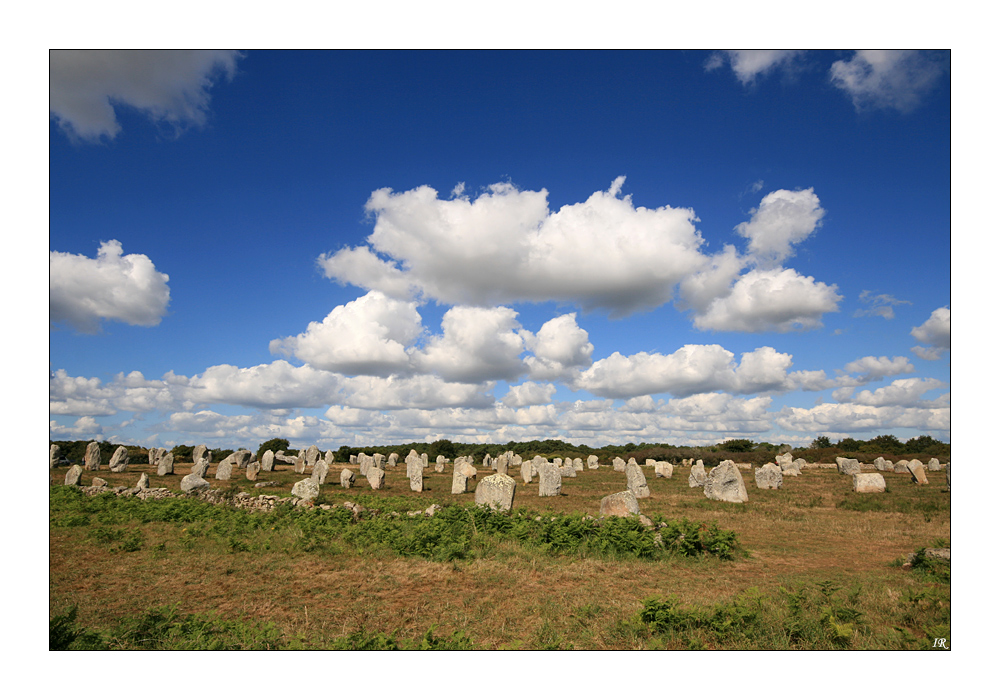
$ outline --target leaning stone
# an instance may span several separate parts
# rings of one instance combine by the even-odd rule
[[[168,453],[160,458],[157,467],[157,475],[160,476],[170,475],[174,474],[174,468],[173,464],[174,460],[174,453]]]
[[[246,478],[250,481],[256,481],[258,475],[261,470],[261,466],[260,462],[255,461],[249,463],[246,468]]]
[[[672,478],[672,474],[674,468],[672,464],[666,461],[657,461],[654,466],[654,476],[660,478]]]
[[[840,457],[836,457],[838,472],[845,475],[852,475],[861,472],[861,467],[859,461],[856,459],[851,459]]]
[[[617,516],[618,517],[627,517],[631,515],[638,515],[640,511],[639,505],[634,493],[630,490],[625,491],[607,496],[601,499],[600,506],[600,513],[601,517]]]
[[[619,457],[615,457],[613,460],[613,470],[616,472],[625,472],[626,461]]]
[[[635,498],[648,498],[650,495],[650,491],[644,475],[641,469],[634,460],[630,460],[626,467],[626,474],[628,490],[635,494]]]
[[[215,479],[222,481],[227,481],[231,479],[232,473],[235,466],[233,456],[232,454],[220,462],[216,469]]]
[[[273,471],[275,458],[274,451],[268,450],[262,455],[261,462],[261,470],[265,472],[269,472]]]
[[[109,463],[110,472],[119,473],[123,472],[126,470],[128,463],[128,453],[125,446],[119,446],[114,453]]]
[[[69,485],[80,486],[83,470],[80,466],[75,464],[70,467],[65,477],[64,485]]]
[[[320,486],[310,478],[295,483],[291,491],[292,495],[307,501],[311,501],[318,497],[320,492]]]
[[[373,465],[368,468],[368,473],[365,475],[372,489],[378,490],[384,487],[385,471]]]
[[[704,488],[705,496],[710,499],[736,503],[749,501],[743,478],[739,470],[731,460],[725,460],[708,473]]]
[[[485,478],[477,484],[475,495],[475,504],[489,506],[492,510],[511,511],[516,485],[514,478],[504,474],[493,474]]]
[[[919,460],[911,460],[908,464],[908,469],[914,483],[925,485],[929,483],[922,464]]]
[[[884,492],[886,487],[884,479],[881,473],[857,473],[852,476],[853,486],[853,491],[860,493],[879,493]]]
[[[560,495],[562,479],[560,472],[555,466],[547,462],[538,469],[539,483],[539,497],[552,497]]]
[[[87,446],[85,454],[85,469],[89,471],[94,471],[99,470],[100,464],[100,450],[99,443],[95,442],[91,442]]]
[[[689,487],[693,488],[698,487],[704,487],[707,477],[704,467],[699,459],[699,463],[691,467],[689,478]]]
[[[136,484],[135,488],[139,490],[149,489],[149,478],[147,473],[142,473],[139,479]]]
[[[340,477],[340,482],[342,487],[347,488],[351,488],[355,480],[355,476],[353,471],[347,468],[343,468]]]
[[[197,464],[199,460],[203,458],[208,450],[206,445],[202,444],[195,447],[192,452],[192,463]]]
[[[204,479],[194,474],[189,474],[182,478],[180,485],[182,492],[189,493],[195,491],[205,490],[210,488],[210,483]]]
[[[305,454],[305,459],[306,465],[311,467],[314,466],[320,455],[320,451],[317,445],[312,445],[306,449]]]
[[[587,459],[587,469],[598,469],[598,465],[599,461],[598,457],[595,455],[590,455]]]
[[[207,471],[210,466],[208,460],[203,457],[193,466],[191,473],[196,475],[202,478],[206,478]]]
[[[769,463],[755,470],[755,480],[756,484],[759,489],[781,489],[783,478],[782,470],[777,464]],[[787,462],[790,466],[791,462]]]

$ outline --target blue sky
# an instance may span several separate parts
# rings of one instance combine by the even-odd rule
[[[577,444],[665,442],[698,446],[736,437],[806,445],[816,436],[930,435],[950,441],[951,71],[947,52],[350,52],[247,51],[52,55],[50,82],[50,437],[170,446],[178,443],[251,448],[275,436],[328,448],[444,438],[488,442],[556,437]]]

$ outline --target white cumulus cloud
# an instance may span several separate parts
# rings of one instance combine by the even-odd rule
[[[753,83],[759,77],[781,68],[787,70],[792,68],[797,60],[804,52],[800,50],[729,50],[712,54],[705,66],[706,70],[714,70],[723,66],[728,62],[737,78],[745,85]]]
[[[524,351],[524,338],[519,334],[520,324],[516,319],[518,312],[506,307],[484,308],[457,306],[448,310],[441,319],[442,335],[432,337],[423,350],[415,351],[412,358],[415,365],[422,372],[432,372],[450,382],[475,383],[493,380],[515,380],[527,370],[519,355]]]
[[[165,122],[176,130],[205,123],[210,98],[209,91],[219,76],[233,77],[240,54],[226,50],[52,50],[50,54],[50,112],[65,133],[84,140],[97,141],[104,137],[112,139],[122,130],[114,112],[123,105],[138,110],[155,122]]]
[[[570,313],[548,320],[536,334],[525,334],[526,345],[534,354],[526,359],[531,378],[540,380],[569,379],[574,369],[584,368],[592,365],[593,344],[589,342],[589,334],[576,323],[576,313]]]
[[[101,242],[96,258],[54,251],[50,251],[50,322],[66,322],[80,332],[98,333],[101,320],[120,321],[131,325],[156,326],[165,314],[170,298],[167,275],[156,270],[153,263],[146,255],[138,254],[123,255],[122,244],[116,240]]]
[[[928,360],[939,360],[944,351],[950,350],[950,309],[946,307],[941,307],[932,312],[931,316],[921,325],[912,329],[910,334],[918,341],[932,347],[916,346],[912,348],[913,352],[923,359]]]
[[[803,241],[815,231],[825,214],[813,189],[809,189],[794,191],[781,189],[770,193],[763,198],[758,208],[751,210],[751,220],[738,225],[735,232],[748,239],[747,250],[760,263],[779,263],[793,254],[792,246]]]
[[[912,50],[863,50],[855,53],[850,59],[836,61],[831,68],[830,73],[832,84],[848,93],[857,111],[868,109],[893,109],[903,113],[912,111],[935,86],[948,67],[945,57]]]
[[[508,392],[501,401],[506,406],[514,408],[546,404],[550,402],[556,391],[555,385],[550,383],[544,384],[529,381],[509,388]]]

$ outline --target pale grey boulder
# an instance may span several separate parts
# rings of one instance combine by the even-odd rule
[[[379,490],[383,488],[385,479],[385,471],[373,465],[368,468],[367,474],[365,475],[372,489]]]
[[[760,489],[781,489],[783,478],[783,470],[777,465],[772,463],[768,463],[755,470],[755,478],[756,486]],[[790,462],[787,463],[791,466]]]
[[[309,478],[303,480],[296,482],[293,486],[291,491],[292,495],[306,501],[311,501],[318,497],[320,493],[320,488],[319,484]]]
[[[149,448],[148,453],[148,462],[150,466],[156,465],[158,457],[158,452],[157,448]]]
[[[573,458],[573,467],[577,472],[581,472],[585,469],[582,458]]]
[[[329,471],[329,466],[324,459],[317,459],[312,469],[311,478],[320,485],[325,484]]]
[[[108,486],[108,482],[104,479],[99,477],[93,477],[91,487],[103,488]]]
[[[349,464],[356,465],[358,464],[358,455],[350,455],[349,458]]]
[[[136,484],[135,489],[139,490],[149,489],[149,477],[147,473],[142,473],[139,478]]]
[[[423,491],[423,468],[412,470],[408,475],[409,484],[411,491],[419,493]]]
[[[564,478],[576,478],[577,472],[571,463],[568,465],[564,464],[556,467],[559,471],[561,476]]]
[[[59,445],[55,444],[50,444],[50,469],[55,468],[59,464],[61,451]]]
[[[707,475],[701,460],[698,460],[698,463],[692,466],[689,475],[689,487],[693,488],[698,487],[703,488],[706,482]]]
[[[791,467],[793,463],[793,455],[789,452],[782,454],[776,455],[775,462],[776,465],[782,472]]]
[[[654,465],[654,476],[657,478],[672,478],[673,470],[674,468],[672,464],[666,461],[657,461]]]
[[[128,465],[128,454],[126,446],[119,446],[113,454],[109,462],[109,468],[112,473],[120,473],[125,471]]]
[[[599,458],[595,455],[590,455],[587,459],[587,468],[593,470],[598,469],[599,463]]]
[[[926,485],[929,483],[925,473],[924,467],[920,460],[913,459],[909,462],[907,466],[913,482],[922,485]]]
[[[388,467],[394,467],[398,464],[400,456],[399,457],[398,453],[393,452],[388,455],[386,465]]]
[[[249,450],[242,449],[244,450],[238,450],[231,455],[233,459],[234,469],[241,471],[246,469],[247,466],[250,462],[253,455]]]
[[[644,475],[641,469],[633,458],[626,465],[626,475],[628,490],[632,492],[637,499],[642,498],[648,498],[650,495],[650,491]]]
[[[207,445],[202,444],[195,447],[192,452],[192,464],[197,464],[199,460],[206,456],[206,452],[208,452]]]
[[[640,514],[639,504],[633,491],[629,490],[612,494],[601,499],[600,506],[600,517],[626,517]]]
[[[859,473],[852,475],[852,488],[854,492],[863,493],[879,493],[884,492],[886,487],[884,479],[881,473]]]
[[[420,458],[421,456],[422,463],[425,470],[428,466],[428,457],[427,453],[421,453]]]
[[[547,462],[538,469],[539,485],[539,497],[550,497],[559,496],[561,492],[562,478],[559,469]]]
[[[520,472],[522,480],[525,484],[531,483],[533,478],[533,471],[531,462],[523,462],[520,466]]]
[[[320,456],[320,451],[317,445],[311,445],[306,449],[304,458],[307,467],[313,467]]]
[[[470,485],[470,481],[474,481],[477,476],[477,470],[463,460],[457,460],[453,467],[453,476],[451,494],[460,494],[468,492]]]
[[[899,460],[894,464],[893,469],[894,473],[906,474],[910,473],[908,468],[909,462],[906,460]]]
[[[612,462],[613,466],[613,470],[616,472],[625,472],[626,463],[623,459],[619,457],[615,457]]]
[[[236,461],[233,454],[231,454],[221,461],[217,467],[215,475],[216,480],[227,481],[231,479],[233,471],[236,465]]]
[[[928,463],[927,467],[927,471],[937,471],[941,470],[941,466],[939,460],[936,458],[931,458]]]
[[[74,464],[68,470],[64,480],[64,485],[68,485],[79,486],[82,478],[83,470],[79,465]]]
[[[507,475],[498,473],[486,477],[477,484],[474,498],[476,505],[485,505],[494,510],[511,511],[516,487],[515,479]]]
[[[340,482],[342,487],[347,488],[351,488],[355,481],[355,475],[353,471],[347,468],[343,468],[340,477]]]
[[[508,469],[510,465],[509,452],[504,452],[497,457],[492,463],[492,467],[497,473],[504,474],[508,474]]]
[[[327,462],[328,466],[332,466],[335,462],[336,454],[332,450],[328,450],[323,454],[323,459]]]
[[[705,481],[704,492],[705,496],[711,500],[717,500],[734,503],[747,502],[749,499],[741,473],[732,461],[725,460],[709,472]]]
[[[850,459],[842,457],[836,457],[837,467],[839,473],[846,475],[852,475],[861,472],[861,465],[857,459]]]
[[[261,470],[265,472],[272,472],[274,469],[275,455],[272,450],[268,450],[262,455],[261,462]]]
[[[372,457],[374,466],[384,471],[385,467],[385,455],[379,453],[375,453]]]
[[[158,459],[157,470],[157,475],[160,476],[170,475],[174,474],[174,453],[167,453]]]
[[[889,471],[893,471],[893,467],[892,463],[886,460],[883,457],[879,456],[874,459],[873,466],[878,472]]]
[[[180,485],[182,492],[187,493],[209,489],[211,485],[208,481],[194,474],[188,474],[182,478]]]
[[[202,457],[194,465],[192,469],[191,473],[196,475],[202,478],[206,478],[207,472],[210,465],[206,458]]]
[[[85,461],[84,466],[86,470],[91,471],[99,470],[100,466],[100,447],[98,442],[92,442],[87,445],[85,456]]]

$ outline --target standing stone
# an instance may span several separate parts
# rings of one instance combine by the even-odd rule
[[[189,493],[195,491],[204,490],[210,488],[210,483],[206,480],[194,474],[188,474],[182,478],[180,485],[182,492]]]
[[[109,463],[110,472],[119,473],[123,472],[126,470],[128,463],[128,453],[125,446],[119,446],[114,453]]]
[[[877,493],[884,492],[886,487],[884,479],[881,473],[857,473],[852,476],[853,486],[853,491],[860,493]]]
[[[613,470],[616,472],[625,472],[626,463],[623,459],[619,457],[615,457],[613,460]]]
[[[838,472],[847,475],[853,475],[861,472],[861,467],[859,461],[856,459],[849,459],[841,457],[836,457]]]
[[[375,453],[372,458],[374,466],[380,469],[385,469],[385,455],[379,453]]]
[[[427,468],[428,466],[428,457],[427,453],[421,453],[420,457],[422,461],[423,468]]]
[[[540,472],[541,467],[549,463],[547,460],[539,455],[535,455],[531,461],[532,469],[532,477],[538,476]]]
[[[650,497],[650,491],[643,472],[633,458],[626,466],[625,472],[627,480],[628,490],[632,492],[636,498],[646,498]]]
[[[908,474],[909,472],[908,466],[909,462],[906,460],[899,460],[894,464],[893,468],[893,472],[896,473]]]
[[[240,470],[244,470],[250,462],[253,454],[248,450],[239,450],[233,453],[234,468]]]
[[[657,462],[655,459],[647,458],[645,461],[645,466],[650,467],[650,466],[655,467],[655,466]]]
[[[351,488],[354,483],[355,479],[355,475],[353,471],[347,468],[343,468],[340,477],[340,482],[342,487],[347,488]]]
[[[708,473],[704,488],[705,496],[710,499],[736,503],[749,501],[743,478],[739,470],[731,460],[725,460]]]
[[[659,461],[655,463],[654,470],[655,477],[664,478],[672,478],[672,474],[674,468],[672,464],[666,461]]]
[[[87,445],[85,456],[85,469],[91,471],[99,470],[100,464],[100,448],[98,442],[92,442]]]
[[[521,477],[524,483],[528,484],[532,482],[533,475],[532,464],[531,462],[523,462],[520,466],[520,471]]]
[[[160,457],[157,467],[157,475],[160,476],[170,475],[174,474],[174,453],[168,453],[161,458]]]
[[[374,458],[364,453],[359,453],[358,458],[358,463],[360,474],[367,478],[369,470],[375,468]]]
[[[367,471],[366,477],[372,489],[378,490],[383,488],[384,485],[385,471],[380,468],[375,466],[372,464]]]
[[[56,444],[52,444],[50,447],[50,469],[54,468],[58,465],[59,461],[60,451],[60,446]]]
[[[470,486],[469,482],[475,480],[477,476],[477,470],[463,460],[459,461],[457,460],[454,466],[452,486],[451,494],[459,494],[468,492]]]
[[[325,460],[318,458],[312,469],[311,478],[318,484],[324,484],[328,474],[329,468]]]
[[[521,455],[514,454],[508,459],[509,466],[518,467],[522,465],[523,461]]]
[[[261,470],[265,472],[269,472],[273,471],[275,455],[272,450],[268,450],[262,455],[261,464]]]
[[[941,469],[940,463],[937,458],[931,458],[928,463],[927,468],[928,471],[937,471]]]
[[[516,485],[515,480],[508,475],[499,473],[488,476],[478,483],[475,492],[475,505],[488,505],[492,510],[511,511]]]
[[[149,478],[147,473],[142,473],[139,478],[136,484],[135,488],[139,490],[144,490],[149,488]]]
[[[390,453],[387,459],[387,467],[395,467],[399,461],[399,457],[398,453],[392,452],[394,453]]]
[[[327,450],[322,458],[326,461],[328,465],[332,465],[335,463],[335,459],[336,455],[332,450]]]
[[[349,464],[356,465],[357,463],[357,455],[350,455],[349,458]]]
[[[584,471],[584,466],[583,462],[581,458],[573,458],[573,466],[575,470],[579,472]]]
[[[208,450],[206,445],[202,444],[195,447],[192,452],[192,463],[197,464],[199,460],[203,458]]]
[[[617,517],[626,517],[640,514],[639,504],[633,491],[629,490],[607,496],[601,499],[600,506],[600,517],[606,517],[614,516]]]
[[[294,484],[291,491],[292,495],[307,501],[311,501],[318,497],[320,492],[320,486],[309,477]]]
[[[776,465],[782,472],[791,467],[793,460],[793,455],[789,452],[782,454],[776,455],[775,461]]]
[[[407,469],[408,473],[408,478],[411,491],[420,493],[423,489],[423,471],[422,467],[411,469],[408,465]]]
[[[83,470],[79,465],[74,464],[70,468],[65,476],[64,485],[69,485],[80,486]]]
[[[301,456],[296,457],[293,467],[293,471],[298,474],[304,474],[306,470],[306,463],[304,458],[300,455]],[[221,462],[220,467],[221,469]]]
[[[783,478],[783,471],[777,464],[769,463],[755,470],[755,478],[756,484],[759,489],[781,489]],[[791,466],[790,460],[787,465]]]
[[[908,469],[914,483],[925,485],[929,483],[924,470],[923,464],[919,460],[913,459],[908,464]]]
[[[554,457],[556,458],[553,458],[552,462],[556,468],[560,468],[563,466],[563,462],[562,458],[558,457]]]
[[[508,453],[505,452],[492,462],[492,468],[499,474],[508,474],[509,460]]]
[[[562,477],[559,470],[553,465],[547,462],[538,469],[539,483],[539,497],[546,497],[559,496],[561,492]]]
[[[193,466],[191,473],[196,475],[202,478],[206,478],[207,471],[209,467],[209,461],[203,457]]]
[[[707,475],[700,459],[698,463],[691,467],[691,470],[689,476],[689,487],[704,487],[707,479]]]
[[[150,466],[155,465],[157,462],[158,452],[157,448],[149,448],[148,453],[148,462]]]
[[[442,465],[442,468],[445,463],[446,463],[446,458],[442,455],[438,455],[436,459],[436,464],[438,465]]]
[[[246,478],[251,481],[256,481],[258,475],[261,470],[261,466],[260,462],[254,461],[248,464],[246,468]]]
[[[493,458],[491,457],[489,453],[486,453],[483,458],[482,465],[484,469],[492,469],[495,471],[496,469]]]
[[[587,468],[593,470],[598,469],[599,463],[599,458],[595,455],[590,455],[587,459]]]
[[[313,467],[320,455],[320,451],[317,445],[312,445],[305,449],[304,459],[307,467]]]
[[[873,465],[876,470],[880,472],[885,471],[892,471],[892,463],[887,461],[883,457],[879,456],[874,459]]]
[[[231,479],[232,473],[236,465],[236,461],[233,454],[231,454],[221,461],[217,467],[215,476],[216,480],[227,481]]]

